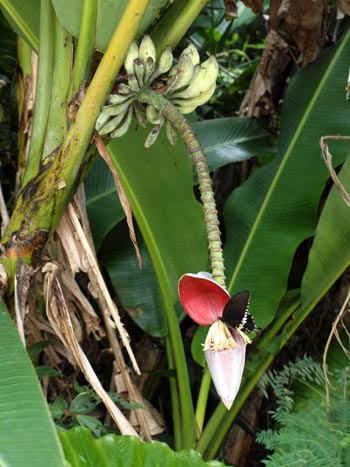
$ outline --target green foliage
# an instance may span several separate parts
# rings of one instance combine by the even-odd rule
[[[33,367],[28,357],[18,334],[4,306],[0,302],[0,372],[1,376],[0,393],[0,465],[8,467],[24,466],[29,467],[61,467],[65,464],[61,447],[40,386]]]
[[[244,160],[260,155],[265,156],[274,153],[275,149],[272,144],[270,135],[255,119],[251,118],[224,118],[211,120],[211,119],[193,123],[193,127],[196,132],[205,153],[210,170],[214,170],[227,164]]]
[[[346,57],[349,53],[349,34],[347,33],[338,45],[329,49],[318,58],[315,63],[302,70],[290,83],[283,105],[282,124],[277,157],[270,163],[261,168],[251,175],[247,182],[234,192],[227,201],[224,212],[227,240],[225,244],[225,253],[228,290],[232,293],[238,290],[250,289],[252,293],[251,310],[259,326],[264,326],[273,319],[279,302],[286,290],[288,277],[294,253],[301,242],[314,234],[317,221],[317,208],[321,194],[328,176],[328,172],[320,156],[319,141],[324,134],[347,133],[346,117],[348,108],[341,76],[347,73]],[[339,143],[334,163],[337,164],[343,161],[348,151],[347,145]]]
[[[332,189],[319,219],[315,214],[328,173],[320,157],[318,142],[321,135],[347,132],[348,104],[344,97],[344,78],[347,74],[349,39],[348,33],[338,45],[330,49],[291,82],[285,99],[278,154],[274,161],[257,170],[244,185],[232,194],[225,207],[225,251],[230,292],[246,288],[252,289],[252,311],[261,327],[273,320],[279,303],[285,292],[293,256],[299,244],[306,238],[316,234],[301,289],[302,306],[279,335],[283,322],[260,348],[270,353],[254,354],[251,368],[266,367],[311,309],[349,263],[349,240],[348,214],[337,192]],[[178,324],[177,281],[182,273],[208,269],[207,253],[201,209],[193,191],[192,168],[185,149],[180,141],[173,149],[162,136],[153,149],[145,151],[143,145],[148,131],[137,128],[119,141],[110,143],[112,161],[120,176],[138,226],[137,235],[144,266],[141,272],[123,220],[124,215],[114,189],[114,182],[104,163],[99,161],[87,180],[87,206],[96,243],[121,301],[142,329],[154,336],[167,337],[172,325],[173,333],[167,341],[169,365],[177,379],[170,378],[175,434],[182,444],[194,445],[191,388],[186,386],[187,368]],[[323,462],[333,465],[331,458],[347,455],[348,438],[347,423],[341,413],[349,408],[347,399],[333,404],[331,413],[321,412],[323,402],[321,374],[306,360],[272,379],[280,396],[280,406],[273,417],[284,427],[276,434],[265,434],[267,446],[287,445],[296,435],[287,431],[296,422],[312,436],[311,444],[322,450]],[[225,71],[222,75],[215,104],[203,109],[221,115],[231,115],[236,111],[257,63],[257,58],[264,44],[260,34],[263,21],[244,7],[238,22],[228,23],[223,19],[224,1],[209,4],[192,31],[191,39],[202,47],[202,51],[218,52],[218,58]],[[89,432],[78,428],[69,434],[61,434],[71,465],[119,465],[125,465],[125,455],[132,466],[168,460],[180,466],[183,454],[185,465],[195,465],[199,457],[195,453],[176,454],[159,443],[142,444],[132,438],[104,438],[94,442]],[[266,133],[254,120],[231,118],[194,124],[208,156],[210,165],[214,169],[228,163],[271,152],[271,145]],[[89,388],[82,388],[69,404],[59,396],[51,407],[51,414],[64,427],[78,424],[88,427],[96,437],[105,434],[106,428],[95,415],[100,401]],[[53,212],[56,221],[68,201],[73,180],[78,172],[91,136],[94,120],[105,96],[99,94],[99,101],[91,100],[81,120],[89,122],[90,135],[84,126],[71,141],[85,143],[79,149],[66,145],[81,156],[62,177],[70,185],[68,190],[57,190]],[[0,1],[13,27],[38,51],[38,2]],[[252,371],[231,413],[215,412],[211,426],[199,440],[200,449],[209,456],[215,456],[228,425],[260,375]],[[104,50],[126,4],[109,0],[98,3],[96,42],[99,49]],[[61,21],[78,39],[83,1],[53,0],[55,11]],[[310,400],[302,401],[303,408],[291,411],[295,394],[285,383],[291,378],[312,386]],[[137,36],[149,26],[168,2],[164,0],[153,0]],[[192,341],[192,352],[197,363],[204,365],[201,329]],[[333,146],[336,165],[343,162],[349,149],[340,143]],[[311,425],[325,433],[330,444],[322,445]],[[47,367],[38,367],[37,374],[45,377],[59,374]],[[39,432],[40,444],[33,435],[31,449],[40,449],[45,438]],[[43,210],[39,221],[52,227],[52,218]],[[49,184],[43,188],[41,202],[53,191]],[[34,431],[36,419],[25,425],[30,436]],[[109,68],[126,52],[110,56]],[[107,93],[107,84],[102,81],[94,89]],[[0,443],[15,435],[5,430]],[[12,361],[8,354],[4,346],[3,362]],[[20,223],[29,211],[25,210],[16,218]],[[347,161],[340,176],[346,181]],[[287,451],[281,454],[277,447],[274,456],[288,456]],[[63,172],[58,171],[54,178],[56,182]],[[119,405],[124,402],[114,395],[114,399]],[[41,465],[36,453],[34,465]],[[14,444],[11,439],[8,445],[12,450]],[[64,153],[63,161],[71,160]],[[133,407],[123,403],[126,410]]]
[[[195,199],[192,189],[192,167],[183,143],[179,141],[176,146],[170,147],[165,135],[160,135],[157,145],[145,151],[143,145],[149,130],[138,128],[136,133],[131,131],[123,137],[112,141],[109,146],[113,163],[118,172],[152,262],[162,297],[166,297],[169,303],[175,304],[177,300],[177,287],[178,279],[184,272],[206,269],[207,249],[201,207]],[[139,301],[138,290],[132,308],[139,309],[141,313],[148,312],[145,316],[146,322],[152,321],[157,334],[166,335],[164,316],[159,316],[159,307],[164,307],[164,303],[160,303],[152,309]],[[152,286],[152,271],[148,266],[146,258],[145,272],[150,272],[150,277],[139,274],[130,281],[130,272],[127,268],[122,271],[128,275],[129,286],[123,281],[123,288],[117,289],[122,301],[124,296],[130,297],[130,291],[135,290],[135,281],[141,280],[146,288],[145,297],[149,297],[148,289]],[[114,254],[120,253],[118,245],[110,242],[106,258],[107,270],[113,266],[112,276],[118,280],[117,264],[114,259]],[[137,323],[142,324],[140,315]],[[127,300],[128,306],[131,307],[131,301]],[[148,326],[148,331],[152,333],[152,329]]]
[[[80,386],[75,380],[74,389],[78,392],[69,404],[59,395],[50,406],[50,412],[57,426],[64,431],[76,426],[80,426],[88,428],[97,438],[108,434],[118,432],[114,429],[111,429],[100,421],[97,415],[93,415],[95,410],[101,404],[101,400],[90,386]],[[130,410],[144,407],[137,403],[122,399],[118,393],[114,392],[108,392],[108,394],[114,402],[118,404],[125,410]]]
[[[144,443],[135,437],[108,435],[94,441],[89,430],[82,428],[75,428],[68,432],[61,432],[59,433],[66,457],[72,467],[92,466],[95,467],[123,467],[127,465],[129,467],[150,467],[157,466],[161,464],[170,467],[224,467],[222,463],[217,461],[205,462],[197,452],[192,450],[186,450],[178,452],[172,451],[167,444],[155,441]]]
[[[161,295],[152,263],[139,229],[135,230],[142,259],[142,269],[140,269],[130,237],[126,223],[119,223],[106,237],[100,252],[103,262],[106,267],[124,307],[135,323],[152,336],[164,336],[167,332],[167,326],[161,299]]]
[[[350,224],[349,207],[344,201],[337,187],[333,185],[321,213],[317,226],[313,243],[309,254],[307,267],[302,279],[301,291],[302,303],[304,308],[314,306],[322,297],[340,275],[347,267],[350,261]],[[350,191],[350,179],[349,175],[350,167],[350,156],[347,157],[338,175],[340,181],[348,192]],[[334,148],[334,154],[337,154],[337,145]]]
[[[0,3],[0,7],[5,17],[13,29],[18,34],[36,51],[38,51],[39,37],[39,22],[40,0],[2,0]]]
[[[95,47],[102,52],[104,52],[127,4],[127,0],[118,1],[110,0],[101,0],[97,2],[98,4],[98,13],[97,17]],[[80,21],[82,9],[84,4],[84,0],[76,0],[73,2],[70,0],[52,0],[58,17],[64,26],[73,36],[78,37],[80,29]],[[153,21],[159,16],[161,11],[169,2],[168,0],[151,0],[150,4],[138,30],[138,37],[142,36]]]
[[[225,17],[225,4],[223,0],[218,0],[214,2],[209,2],[197,19],[193,27],[194,31],[191,38],[195,44],[215,55],[221,67],[221,71],[216,92],[211,102],[211,106],[206,106],[201,110],[205,113],[209,112],[214,108],[216,113],[221,116],[231,116],[238,111],[243,98],[255,71],[264,45],[265,31],[265,24],[261,15],[254,14],[250,8],[245,6],[241,1],[237,3],[239,17],[233,21],[227,21]]]
[[[273,389],[277,404],[277,409],[271,414],[277,423],[277,428],[259,433],[257,441],[265,445],[267,449],[274,451],[263,463],[268,467],[277,467],[290,465],[328,467],[341,467],[348,464],[350,449],[350,421],[349,417],[350,401],[348,389],[348,361],[345,367],[339,368],[329,368],[332,386],[331,397],[331,407],[327,410],[325,395],[325,381],[323,371],[320,364],[307,357],[285,366],[280,372],[274,371],[266,374],[261,381],[265,390],[268,385]]]
[[[124,212],[121,206],[115,186],[115,182],[111,172],[102,158],[98,158],[93,167],[89,172],[84,183],[85,187],[86,205],[90,226],[94,241],[95,248],[98,250],[106,236],[110,231],[120,220],[124,218]]]

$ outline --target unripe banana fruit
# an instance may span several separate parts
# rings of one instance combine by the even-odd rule
[[[183,50],[180,57],[183,55],[188,55],[190,58],[194,66],[200,63],[200,57],[198,52],[196,48],[193,44],[191,44]]]
[[[141,41],[139,48],[138,54],[138,58],[142,61],[145,66],[148,58],[149,57],[151,57],[154,62],[156,62],[156,52],[155,45],[150,37],[151,36],[145,35]]]
[[[134,71],[134,60],[138,58],[139,56],[139,49],[138,45],[136,41],[133,41],[129,47],[129,49],[126,57],[124,63],[124,67],[128,75],[133,73]]]
[[[167,91],[166,89],[165,94],[173,94],[177,90],[182,89],[188,86],[191,82],[193,78],[194,74],[194,66],[190,57],[186,54],[181,56],[177,67],[176,74],[169,81]]]
[[[210,56],[205,62],[200,65],[200,69],[195,77],[187,88],[176,93],[176,98],[180,97],[184,99],[193,98],[203,93],[215,83],[218,75],[218,65],[216,60],[214,56]]]
[[[173,62],[173,55],[170,46],[167,46],[161,55],[159,59],[158,66],[159,75],[166,73],[171,69]]]
[[[191,113],[187,111],[185,112],[180,109],[182,108],[191,108],[195,109],[197,107],[202,105],[206,102],[211,98],[215,91],[216,85],[216,83],[215,83],[205,91],[198,95],[192,98],[183,99],[182,97],[172,99],[172,101],[179,109],[182,113]]]
[[[139,126],[146,126],[147,121],[155,126],[147,138],[146,142],[147,148],[154,143],[165,121],[163,116],[156,106],[145,104],[137,100],[139,95],[145,88],[150,88],[162,95],[184,114],[194,111],[196,107],[202,105],[211,98],[215,90],[218,71],[218,65],[215,56],[211,56],[200,65],[200,57],[196,48],[191,44],[182,51],[177,64],[173,65],[173,56],[170,46],[166,47],[157,60],[155,46],[150,36],[145,35],[139,45],[135,41],[131,43],[124,62],[125,74],[121,77],[123,82],[118,85],[117,94],[113,94],[108,97],[109,105],[104,106],[96,122],[96,129],[102,135],[108,134],[112,137],[119,137],[126,133],[130,125],[133,115]],[[171,144],[175,144],[176,134],[169,121],[166,121],[166,133]]]

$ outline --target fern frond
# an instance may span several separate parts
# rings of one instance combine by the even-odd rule
[[[327,410],[325,395],[325,381],[321,364],[306,356],[288,365],[278,372],[274,371],[268,373],[262,381],[263,388],[266,393],[268,385],[272,387],[277,401],[277,408],[271,416],[277,421],[277,429],[264,431],[258,434],[257,441],[273,452],[264,462],[266,467],[290,467],[294,466],[323,467],[342,467],[350,465],[350,400],[348,388],[349,380],[349,367],[342,368],[332,372],[331,410]]]

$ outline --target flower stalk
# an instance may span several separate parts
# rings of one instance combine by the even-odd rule
[[[217,210],[208,166],[205,155],[198,139],[188,120],[183,116],[181,112],[164,97],[157,92],[147,87],[139,93],[138,98],[139,102],[151,105],[157,109],[178,131],[186,146],[198,177],[199,185],[205,220],[211,266],[213,279],[221,285],[225,287],[224,262]]]

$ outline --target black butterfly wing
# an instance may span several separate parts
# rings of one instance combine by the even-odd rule
[[[224,308],[222,317],[222,321],[232,327],[241,329],[242,331],[250,333],[257,329],[254,319],[248,311],[250,298],[250,292],[246,290],[237,293],[231,298]]]

